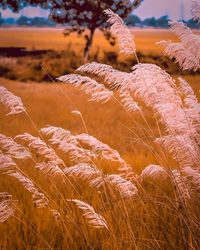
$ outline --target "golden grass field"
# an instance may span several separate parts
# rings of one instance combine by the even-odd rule
[[[33,48],[40,49],[51,49],[62,50],[66,48],[68,43],[72,43],[73,47],[79,50],[81,45],[82,47],[84,42],[83,38],[77,38],[77,34],[73,34],[68,37],[67,38],[63,36],[63,28],[15,28],[17,29],[9,28],[2,28],[0,31],[1,35],[0,40],[0,46],[2,47],[7,46],[5,47],[13,46]],[[136,27],[133,31],[138,50],[145,52],[160,52],[163,50],[158,46],[154,46],[157,41],[170,39],[173,40],[177,40],[175,36],[171,32],[167,30],[163,30],[159,29],[157,30],[149,28],[150,29],[137,29]],[[96,31],[93,46],[93,50],[99,49],[112,49],[100,31]]]
[[[47,209],[36,209],[32,204],[30,194],[14,180],[10,177],[0,175],[0,192],[8,191],[19,201],[20,209],[16,211],[16,218],[12,218],[7,222],[0,225],[0,250],[63,249],[104,249],[108,250],[127,249],[167,249],[178,250],[186,249],[183,235],[187,234],[184,230],[178,231],[182,222],[178,212],[174,210],[168,212],[169,206],[163,207],[159,203],[166,199],[165,195],[161,196],[162,192],[149,190],[150,197],[159,196],[158,204],[154,204],[149,197],[149,204],[138,204],[133,201],[128,202],[127,210],[134,208],[130,218],[126,213],[120,213],[124,208],[124,204],[119,204],[115,207],[111,205],[106,212],[101,208],[105,217],[112,226],[110,233],[88,228],[83,222],[78,211],[73,212],[70,216],[76,218],[75,222],[80,231],[66,219],[65,226],[60,222],[55,222]],[[122,157],[130,164],[134,171],[139,174],[149,164],[158,162],[149,149],[144,146],[138,137],[146,139],[146,135],[143,119],[137,114],[130,117],[114,99],[106,104],[100,104],[88,101],[88,96],[73,87],[60,84],[43,82],[39,83],[31,81],[10,80],[0,77],[0,84],[21,98],[31,118],[37,127],[41,128],[47,125],[52,125],[68,129],[75,133],[84,133],[85,129],[79,117],[72,114],[72,110],[79,110],[83,116],[89,133],[119,151]],[[43,49],[64,50],[70,43],[74,50],[81,51],[83,40],[73,35],[67,38],[63,36],[62,29],[0,29],[0,47],[25,47],[31,49]],[[74,195],[91,203],[98,209],[101,199],[100,194],[92,195],[94,191],[85,184],[77,186],[82,196],[77,195],[70,187],[56,179],[51,180],[34,170],[34,162],[24,161],[22,170],[29,174],[48,192],[52,195],[58,203],[62,204],[62,196],[69,198]],[[147,53],[161,55],[161,48],[154,43],[165,39],[176,39],[169,31],[148,29],[135,29],[134,33],[138,50]],[[0,132],[12,137],[25,132],[38,136],[37,132],[27,117],[23,114],[12,116],[5,116],[6,112],[2,105],[0,105]],[[92,51],[101,50],[117,50],[117,47],[112,48],[98,31],[94,41]],[[185,77],[192,86],[198,98],[200,98],[199,89],[200,75],[186,75]],[[151,112],[144,111],[148,122],[155,136],[159,133]],[[56,194],[51,183],[58,184],[59,193]],[[171,188],[163,186],[162,190],[166,193],[170,192]],[[114,167],[108,165],[109,169],[104,171],[112,172]],[[108,215],[111,210],[114,216]],[[80,237],[82,232],[85,237]],[[112,225],[118,225],[117,229]],[[19,60],[26,60],[25,57]],[[33,155],[37,159],[38,155]]]

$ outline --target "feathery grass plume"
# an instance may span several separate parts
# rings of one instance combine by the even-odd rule
[[[19,172],[17,170],[16,172],[11,172],[6,174],[10,176],[11,176],[17,179],[24,187],[24,188],[32,194],[33,203],[39,208],[42,208],[48,206],[49,201],[48,200],[43,193],[41,193],[38,189],[28,177],[26,177]]]
[[[132,182],[125,179],[122,176],[114,174],[110,174],[112,175],[104,175],[98,176],[89,181],[89,185],[94,188],[100,188],[104,185],[106,184],[112,188],[114,189],[112,190],[118,191],[119,195],[124,199],[134,197],[137,195],[138,191],[138,190],[134,184]]]
[[[45,162],[37,163],[35,167],[44,173],[50,176],[60,176],[64,175],[63,171],[62,170],[57,164],[57,162],[51,161],[47,161],[49,162]]]
[[[0,170],[9,170],[16,166],[16,165],[12,158],[11,157],[11,156],[3,154],[0,149]]]
[[[74,115],[78,116],[82,116],[81,112],[77,110],[73,110],[71,113]]]
[[[16,96],[11,92],[6,89],[5,87],[1,86],[0,87],[0,101],[10,112],[6,114],[8,115],[12,115],[21,113],[26,111],[26,110],[20,98]]]
[[[197,98],[194,93],[194,92],[191,87],[186,80],[180,77],[178,79],[179,83],[178,90],[180,94],[180,95],[183,99],[183,101],[184,109],[188,118],[191,122],[194,127],[200,132],[200,126],[199,122],[200,118],[200,105]]]
[[[191,11],[193,19],[199,22],[200,22],[200,0],[192,0],[191,7]]]
[[[90,150],[85,149],[77,146],[71,143],[69,143],[61,142],[58,147],[59,147],[60,151],[61,150],[65,153],[69,154],[71,161],[79,163],[80,162],[84,163],[93,161],[92,160],[92,158],[95,158],[96,156],[97,155]]]
[[[127,91],[120,91],[121,102],[124,108],[129,112],[136,112],[141,111],[140,107],[138,105],[133,99],[129,92]]]
[[[129,73],[119,71],[108,65],[95,62],[91,62],[93,63],[88,63],[79,67],[77,70],[78,71],[84,73],[94,74],[94,75],[99,77],[104,78],[105,83],[108,84],[111,89],[119,89],[123,87],[125,88],[125,85],[128,85],[130,80],[130,74],[127,74]]]
[[[80,87],[80,89],[86,93],[91,95],[91,99],[89,100],[103,103],[105,103],[110,100],[113,95],[113,92],[105,88],[106,87],[102,84],[97,83],[96,81],[88,77],[81,76],[77,74],[69,74],[71,75],[67,75],[59,77],[57,80],[71,84],[72,84],[76,87]]]
[[[200,58],[200,54],[199,50],[200,44],[200,37],[198,34],[194,34],[192,30],[186,26],[187,25],[182,22],[178,22],[174,21],[176,22],[170,22],[171,28],[171,29],[174,33],[178,35],[181,40],[181,42],[184,46],[187,49],[196,56],[199,61]]]
[[[172,177],[172,179],[176,188],[177,188],[178,193],[178,197],[180,197],[183,201],[187,202],[191,198],[188,187],[188,183],[185,177],[181,175],[179,171],[177,170],[173,170],[171,171]]]
[[[49,141],[53,144],[60,144],[62,142],[70,143],[75,145],[79,145],[78,144],[77,140],[76,140],[74,135],[68,130],[63,129],[63,128],[52,126],[48,126],[44,128],[43,128],[40,130],[43,134],[47,136],[51,136],[51,139]]]
[[[131,76],[132,82],[129,86],[129,90],[131,94],[132,94],[141,100],[148,106],[152,108],[162,124],[164,124],[166,131],[170,134],[187,134],[189,129],[191,135],[196,133],[195,129],[191,129],[191,124],[188,120],[184,111],[182,107],[182,100],[177,93],[177,88],[174,81],[171,76],[159,67],[155,65],[151,64],[141,64],[133,67],[132,78]]]
[[[100,175],[102,176],[98,176],[94,178],[91,180],[89,180],[89,186],[93,188],[97,188],[98,189],[105,185],[105,181],[106,181],[105,177],[107,176],[103,175]]]
[[[98,140],[92,136],[84,133],[82,134],[76,135],[76,139],[78,140],[81,145],[89,147],[95,154],[101,156],[109,161],[118,162],[122,165],[127,165],[125,161],[123,160],[118,152],[106,144]]]
[[[130,85],[132,84],[131,75],[130,73],[123,72],[115,70],[114,71],[107,74],[104,79],[105,83],[108,84],[111,89],[116,90],[126,91],[128,90]]]
[[[136,65],[132,67],[132,71],[129,75],[130,79],[131,77],[132,84],[128,85],[128,89],[132,94],[132,92],[142,100],[149,106],[152,106],[154,102],[157,103],[163,100],[171,102],[181,105],[181,100],[178,100],[175,90],[176,85],[175,84],[175,80],[165,71],[156,65],[147,63],[141,63],[140,65]],[[146,99],[149,98],[151,99]]]
[[[154,104],[154,111],[157,116],[162,124],[165,125],[165,129],[167,133],[171,135],[175,134],[179,135],[184,134],[185,137],[187,135],[192,137],[196,134],[196,130],[195,128],[191,126],[191,122],[187,117],[186,113],[183,108],[182,108],[174,103],[167,102],[161,101],[160,103]],[[182,122],[183,123],[179,123],[177,122]]]
[[[56,155],[55,151],[51,148],[42,140],[38,137],[35,137],[30,134],[26,133],[20,135],[18,135],[14,138],[16,139],[20,139],[22,141],[28,142],[28,146],[33,149],[40,155],[44,156],[47,160],[54,162],[56,164],[64,164],[62,160]]]
[[[142,180],[149,179],[149,178],[155,180],[159,180],[159,179],[161,180],[166,179],[167,175],[167,174],[166,170],[162,167],[158,165],[154,165],[152,164],[148,166],[142,171],[142,172],[140,176],[140,177]]]
[[[192,99],[191,101],[193,102],[194,100],[194,105],[197,105],[198,103],[197,97],[196,97],[194,92],[193,90],[187,81],[181,77],[178,78],[179,84],[178,89],[181,95],[185,98],[189,97],[187,98]],[[191,106],[189,105],[193,106],[193,104],[190,104],[190,101],[188,106]]]
[[[85,73],[93,74],[100,77],[104,77],[109,73],[115,71],[112,66],[106,64],[96,63],[98,62],[93,62],[91,63],[87,63],[79,67],[76,71],[80,72]]]
[[[47,136],[51,136],[51,138],[49,141],[53,144],[57,144],[60,150],[61,150],[65,153],[68,153],[70,157],[70,159],[74,162],[90,162],[92,158],[96,156],[92,151],[79,147],[80,145],[78,141],[74,135],[68,130],[63,129],[58,127],[50,126],[41,129],[41,132]]]
[[[115,174],[111,174],[106,176],[106,182],[107,182],[117,190],[118,190],[121,197],[122,198],[129,198],[137,196],[138,190],[134,184],[130,181],[127,180],[120,176]]]
[[[68,199],[67,201],[73,202],[75,203],[77,207],[83,211],[83,217],[87,220],[87,224],[92,227],[97,228],[106,228],[108,231],[108,226],[106,221],[104,217],[101,215],[95,212],[94,208],[88,204],[82,201],[75,199]]]
[[[200,67],[200,36],[193,33],[191,29],[186,26],[183,22],[170,22],[171,28],[172,31],[179,36],[180,40],[181,40],[180,43],[173,43],[166,41],[159,42],[165,47],[165,51],[166,55],[170,56],[170,58],[175,58],[176,60],[184,70],[192,70],[197,71]]]
[[[66,175],[75,177],[81,180],[90,180],[97,176],[101,175],[102,174],[100,170],[99,170],[93,165],[89,165],[85,163],[80,163],[72,167],[66,167],[64,170],[64,172]]]
[[[191,138],[186,134],[187,135],[183,135],[179,134],[181,135],[174,135],[164,136],[155,140],[155,142],[159,144],[163,147],[166,152],[169,152],[179,165],[180,167],[184,167],[190,165],[197,165],[199,164],[199,160],[200,150],[198,146],[195,142],[193,138]]]
[[[193,54],[186,48],[181,43],[177,43],[169,41],[161,41],[155,44],[161,45],[164,49],[164,55],[169,57],[171,59],[175,59],[175,62],[179,64],[182,70],[192,70],[197,71],[199,68],[200,67],[198,58]]]
[[[182,171],[186,174],[186,177],[189,177],[191,180],[193,185],[194,184],[198,190],[199,188],[200,190],[200,171],[197,169],[192,168],[188,166],[186,167],[184,167]]]
[[[0,195],[0,223],[3,223],[7,221],[10,217],[14,215],[15,208],[14,203],[15,203],[12,198],[12,195],[9,195],[9,194],[5,192],[1,192]]]
[[[19,159],[24,159],[31,158],[31,155],[28,149],[21,145],[17,143],[10,137],[8,137],[2,134],[0,134],[0,148],[4,151],[9,155],[14,158]]]
[[[120,48],[120,52],[126,55],[132,55],[136,50],[136,46],[134,40],[134,38],[129,29],[124,23],[124,22],[119,15],[114,13],[112,10],[109,9],[104,11],[104,13],[109,17],[108,22],[109,23],[111,24],[111,30],[112,34],[118,38]]]

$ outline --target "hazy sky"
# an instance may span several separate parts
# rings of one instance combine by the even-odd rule
[[[184,18],[188,19],[191,17],[190,12],[190,8],[191,0],[144,0],[144,1],[140,7],[136,10],[135,9],[135,14],[136,14],[142,18],[154,16],[160,17],[158,16],[166,15],[166,14],[172,19],[178,19],[182,16],[180,15],[184,15]]]
[[[185,19],[189,19],[190,17],[190,6],[191,0],[144,0],[144,1],[140,7],[136,10],[135,9],[135,14],[141,17],[142,19],[148,17],[154,16],[158,17],[166,14],[172,19],[178,19],[183,15]],[[27,8],[23,10],[23,14],[25,15],[32,16],[47,16],[47,12],[38,8]],[[3,11],[3,16],[12,17],[17,17],[20,15],[18,14],[13,14],[11,11],[7,10],[8,11]]]

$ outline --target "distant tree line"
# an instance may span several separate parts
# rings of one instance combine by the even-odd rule
[[[17,21],[16,19],[16,24],[19,26],[36,26],[40,27],[49,26],[55,26],[56,24],[55,22],[47,18],[39,17],[30,18],[25,16],[21,16]]]
[[[31,18],[26,16],[22,16],[16,20],[12,18],[2,18],[1,13],[0,14],[0,26],[16,25],[19,26],[35,26],[39,27],[52,26],[50,27],[57,25],[55,24],[57,23],[50,19],[42,17],[35,17]],[[125,21],[129,26],[136,27],[149,27],[164,28],[168,28],[169,26],[169,22],[170,20],[168,16],[162,16],[158,18],[152,17],[141,20],[138,16],[131,14],[125,20]],[[191,28],[200,28],[200,23],[197,22],[192,19],[189,20],[185,21],[184,22]]]
[[[40,27],[51,26],[55,26],[56,24],[55,22],[47,18],[39,17],[35,17],[31,18],[26,16],[21,16],[21,17],[17,19],[9,18],[4,19],[0,17],[0,26],[13,26],[11,25],[20,26],[35,26]]]
[[[153,17],[147,18],[143,20],[141,20],[138,16],[131,14],[125,20],[127,25],[132,26],[143,27],[147,27],[164,28],[169,28],[169,22],[170,20],[168,16],[166,15],[162,16],[158,18]],[[200,23],[197,22],[192,19],[188,20],[180,20],[187,24],[190,28],[200,28]]]

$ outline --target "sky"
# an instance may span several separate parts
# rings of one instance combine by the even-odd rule
[[[191,18],[190,11],[190,6],[191,0],[144,0],[144,1],[139,8],[134,11],[134,13],[140,17],[142,19],[153,16],[158,17],[165,15],[168,15],[172,20],[176,20],[182,18],[187,19]],[[3,17],[16,17],[16,18],[23,14],[31,17],[38,16],[48,16],[48,12],[39,8],[32,8],[30,7],[25,9],[19,14],[15,14],[8,10],[2,12]]]

